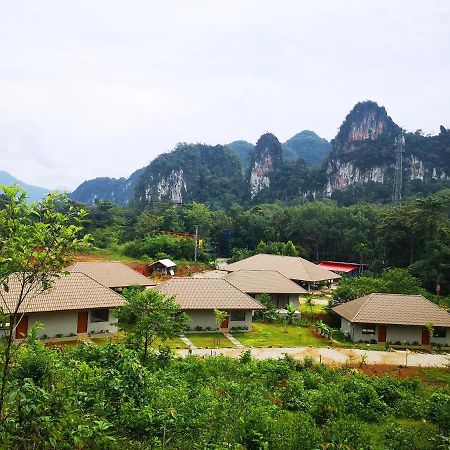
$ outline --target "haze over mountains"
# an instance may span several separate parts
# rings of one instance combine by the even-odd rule
[[[135,172],[128,178],[98,178],[83,182],[71,195],[74,200],[89,204],[99,200],[109,200],[118,204],[142,207],[157,202],[183,203],[195,200],[218,206],[226,206],[236,202],[250,204],[280,200],[287,201],[328,197],[335,198],[344,203],[350,203],[361,200],[388,202],[391,196],[395,159],[395,140],[403,132],[406,140],[403,167],[404,190],[406,195],[420,192],[429,193],[449,185],[450,173],[450,131],[443,126],[437,136],[425,136],[418,132],[404,132],[388,115],[385,108],[372,101],[357,103],[344,120],[335,139],[330,143],[311,131],[302,131],[284,143],[280,143],[274,134],[264,133],[255,145],[244,141],[234,141],[228,145],[178,144],[173,151],[159,155],[147,166]]]
[[[0,185],[10,185],[17,184],[28,192],[28,201],[39,201],[49,193],[51,192],[50,190],[45,188],[28,184],[16,178],[7,172],[0,169]]]

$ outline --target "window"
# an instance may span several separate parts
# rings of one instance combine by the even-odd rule
[[[90,318],[90,322],[92,323],[101,322],[107,322],[109,319],[109,310],[107,309],[94,309],[96,310],[91,310]]]
[[[280,309],[285,309],[287,304],[289,303],[289,295],[287,294],[279,294],[276,296],[277,306]]]
[[[0,322],[0,330],[9,330],[10,326],[10,322],[11,318],[8,319],[7,320],[5,316],[4,322]]]
[[[376,330],[376,325],[372,324],[363,324],[362,327],[362,334],[375,334]]]
[[[231,311],[230,316],[230,320],[233,321],[245,321],[245,310],[240,310],[238,311]]]
[[[446,328],[444,327],[435,327],[433,330],[433,337],[441,338],[445,338],[446,336]]]

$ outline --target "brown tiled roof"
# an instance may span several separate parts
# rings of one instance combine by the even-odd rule
[[[314,282],[338,279],[342,277],[309,261],[300,257],[285,256],[265,254],[258,254],[226,266],[225,270],[232,272],[239,270],[264,270],[277,271],[289,279],[308,282]]]
[[[105,286],[112,288],[121,288],[135,285],[146,286],[153,286],[156,284],[147,277],[134,270],[128,266],[118,261],[107,261],[105,262],[78,262],[71,266],[67,267],[68,271],[82,272]]]
[[[350,322],[363,323],[396,324],[401,325],[413,325],[422,326],[427,322],[431,322],[434,326],[445,327],[450,327],[450,315],[447,311],[420,295],[388,294],[374,293],[337,306],[331,309]]]
[[[22,305],[19,312],[24,313],[76,310],[99,308],[110,308],[120,306],[124,304],[124,298],[109,288],[104,286],[83,273],[74,272],[55,279],[51,288],[43,292],[37,289],[32,290]],[[20,286],[19,279],[14,274],[9,281],[9,292],[2,291],[2,296],[6,302],[10,311],[14,310],[19,293]]]
[[[266,309],[261,304],[251,297],[238,289],[223,278],[183,278],[173,278],[157,286],[156,289],[169,296],[176,296],[176,301],[183,310],[199,310],[212,309],[235,310],[261,310]]]
[[[239,271],[232,272],[225,276],[225,279],[243,292],[254,294],[262,293],[275,294],[298,294],[307,293],[307,291],[303,288],[288,278],[276,271],[260,270],[241,270]]]

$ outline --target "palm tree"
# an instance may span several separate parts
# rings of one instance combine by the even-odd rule
[[[296,311],[295,307],[290,303],[289,302],[286,306],[288,323],[292,325],[293,321]]]
[[[311,315],[313,314],[314,300],[312,296],[307,296],[305,300],[305,304],[309,306],[311,314]]]

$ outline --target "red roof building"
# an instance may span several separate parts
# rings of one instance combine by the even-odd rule
[[[324,261],[320,261],[317,265],[323,268],[334,272],[346,274],[351,275],[357,275],[364,270],[364,269],[368,265],[346,262]]]

